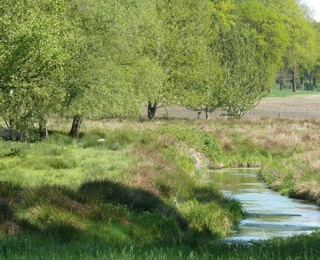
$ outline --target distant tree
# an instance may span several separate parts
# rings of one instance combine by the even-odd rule
[[[287,48],[284,59],[284,66],[291,69],[292,78],[291,79],[292,89],[294,93],[297,89],[296,85],[298,79],[304,78],[304,71],[310,72],[315,65],[316,61],[319,56],[319,48],[317,42],[316,30],[314,28],[312,20],[310,20],[309,10],[303,5],[298,1],[289,1],[287,0],[280,4],[278,2],[279,8],[279,12],[285,15],[286,30],[290,38],[290,43]]]

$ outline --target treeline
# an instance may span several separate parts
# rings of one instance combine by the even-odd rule
[[[297,0],[174,0],[40,0],[1,0],[0,7],[0,112],[13,138],[28,139],[32,129],[37,128],[39,137],[44,138],[47,134],[47,120],[51,115],[72,116],[74,120],[70,134],[77,138],[83,118],[98,118],[139,115],[142,104],[146,105],[149,118],[153,118],[160,106],[176,105],[205,110],[207,114],[220,107],[226,115],[239,118],[248,110],[255,106],[277,81],[282,89],[289,81],[294,92],[297,88],[297,84],[317,88],[317,78],[320,73],[320,47],[316,44],[320,37],[320,25],[313,21],[307,8]]]

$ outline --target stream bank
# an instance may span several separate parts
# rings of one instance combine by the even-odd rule
[[[273,237],[288,237],[303,234],[308,234],[320,229],[320,208],[312,203],[307,203],[305,200],[293,199],[268,189],[267,185],[259,180],[257,176],[260,170],[256,168],[241,168],[237,169],[224,169],[211,171],[206,177],[206,182],[212,182],[216,184],[226,197],[232,196],[241,202],[246,213],[246,218],[241,221],[237,229],[227,238],[223,241],[230,242],[248,242],[272,238]]]

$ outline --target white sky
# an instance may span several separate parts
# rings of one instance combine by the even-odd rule
[[[320,0],[303,0],[301,1],[305,3],[305,4],[311,8],[311,10],[314,10],[314,16],[313,18],[318,22],[320,22]]]

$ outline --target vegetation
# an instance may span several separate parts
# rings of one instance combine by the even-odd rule
[[[177,125],[155,128],[154,125],[131,123],[122,125],[115,131],[102,128],[89,131],[76,141],[64,133],[55,132],[43,142],[33,144],[0,142],[1,160],[0,192],[1,202],[1,236],[4,252],[15,251],[22,236],[42,250],[48,245],[52,246],[76,244],[95,247],[96,242],[100,245],[111,243],[117,248],[121,246],[144,246],[178,244],[196,244],[200,241],[226,236],[243,216],[240,203],[230,198],[224,198],[214,186],[198,182],[201,171],[201,165],[196,169],[192,161],[192,154],[197,153],[209,162],[214,155],[220,153],[219,146],[214,137],[196,128],[184,129]]]
[[[177,121],[139,122],[93,121],[82,126],[85,132],[76,140],[68,136],[67,125],[55,125],[55,129],[45,141],[34,143],[1,142],[0,188],[1,238],[2,255],[10,259],[28,258],[69,259],[129,259],[137,256],[141,259],[153,258],[158,259],[211,259],[215,257],[226,259],[252,258],[257,259],[274,259],[286,257],[293,259],[317,259],[320,254],[318,250],[319,233],[283,239],[276,238],[270,241],[256,242],[252,245],[223,245],[217,239],[227,235],[243,216],[240,203],[230,198],[226,198],[211,184],[200,182],[204,174],[209,167],[236,167],[263,166],[262,176],[267,180],[278,180],[277,188],[286,187],[291,195],[297,195],[302,183],[307,195],[318,190],[314,172],[301,169],[292,174],[292,169],[297,166],[294,159],[302,160],[308,153],[309,163],[315,172],[317,160],[312,164],[310,155],[317,145],[316,139],[318,126],[317,121],[266,119],[258,120],[216,119],[212,121]],[[320,195],[313,193],[307,199],[314,201]],[[273,250],[263,250],[267,247]]]
[[[0,26],[2,34],[0,41],[0,112],[11,134],[8,139],[31,141],[47,138],[48,132],[47,124],[50,117],[54,116],[75,118],[69,134],[78,139],[83,119],[99,119],[114,117],[138,117],[144,104],[147,108],[149,118],[154,118],[159,107],[177,105],[199,110],[205,110],[207,115],[215,109],[224,109],[226,116],[239,118],[259,103],[276,81],[281,90],[290,85],[291,90],[305,89],[317,89],[319,50],[317,42],[319,35],[319,25],[310,18],[307,8],[298,1],[241,1],[199,0],[195,2],[188,0],[167,1],[163,0],[118,1],[60,0],[31,1],[5,0],[0,3]]]
[[[6,258],[61,258],[66,259],[133,258],[137,255],[142,258],[166,259],[171,258],[203,259],[215,257],[223,259],[318,258],[320,254],[316,246],[319,241],[319,233],[287,239],[278,239],[246,246],[220,244],[218,239],[228,235],[244,215],[240,203],[232,198],[226,198],[211,184],[201,182],[201,177],[209,168],[232,167],[262,167],[261,177],[274,190],[320,204],[318,148],[318,122],[268,119],[253,121],[239,119],[266,95],[284,96],[285,89],[295,92],[306,90],[319,91],[320,55],[318,42],[320,35],[319,24],[310,18],[308,9],[297,0],[258,0],[197,0],[119,0],[115,1],[65,0],[3,0],[0,4],[0,112],[4,123],[1,128],[0,159],[0,256]],[[228,118],[214,121],[146,121],[141,115],[141,106],[146,106],[148,119],[154,119],[158,108],[171,105],[206,112],[206,118],[216,109],[223,110]],[[280,89],[270,93],[273,85]],[[84,117],[91,122],[83,125]],[[139,118],[140,122],[125,121]],[[265,246],[273,248],[264,253]]]

